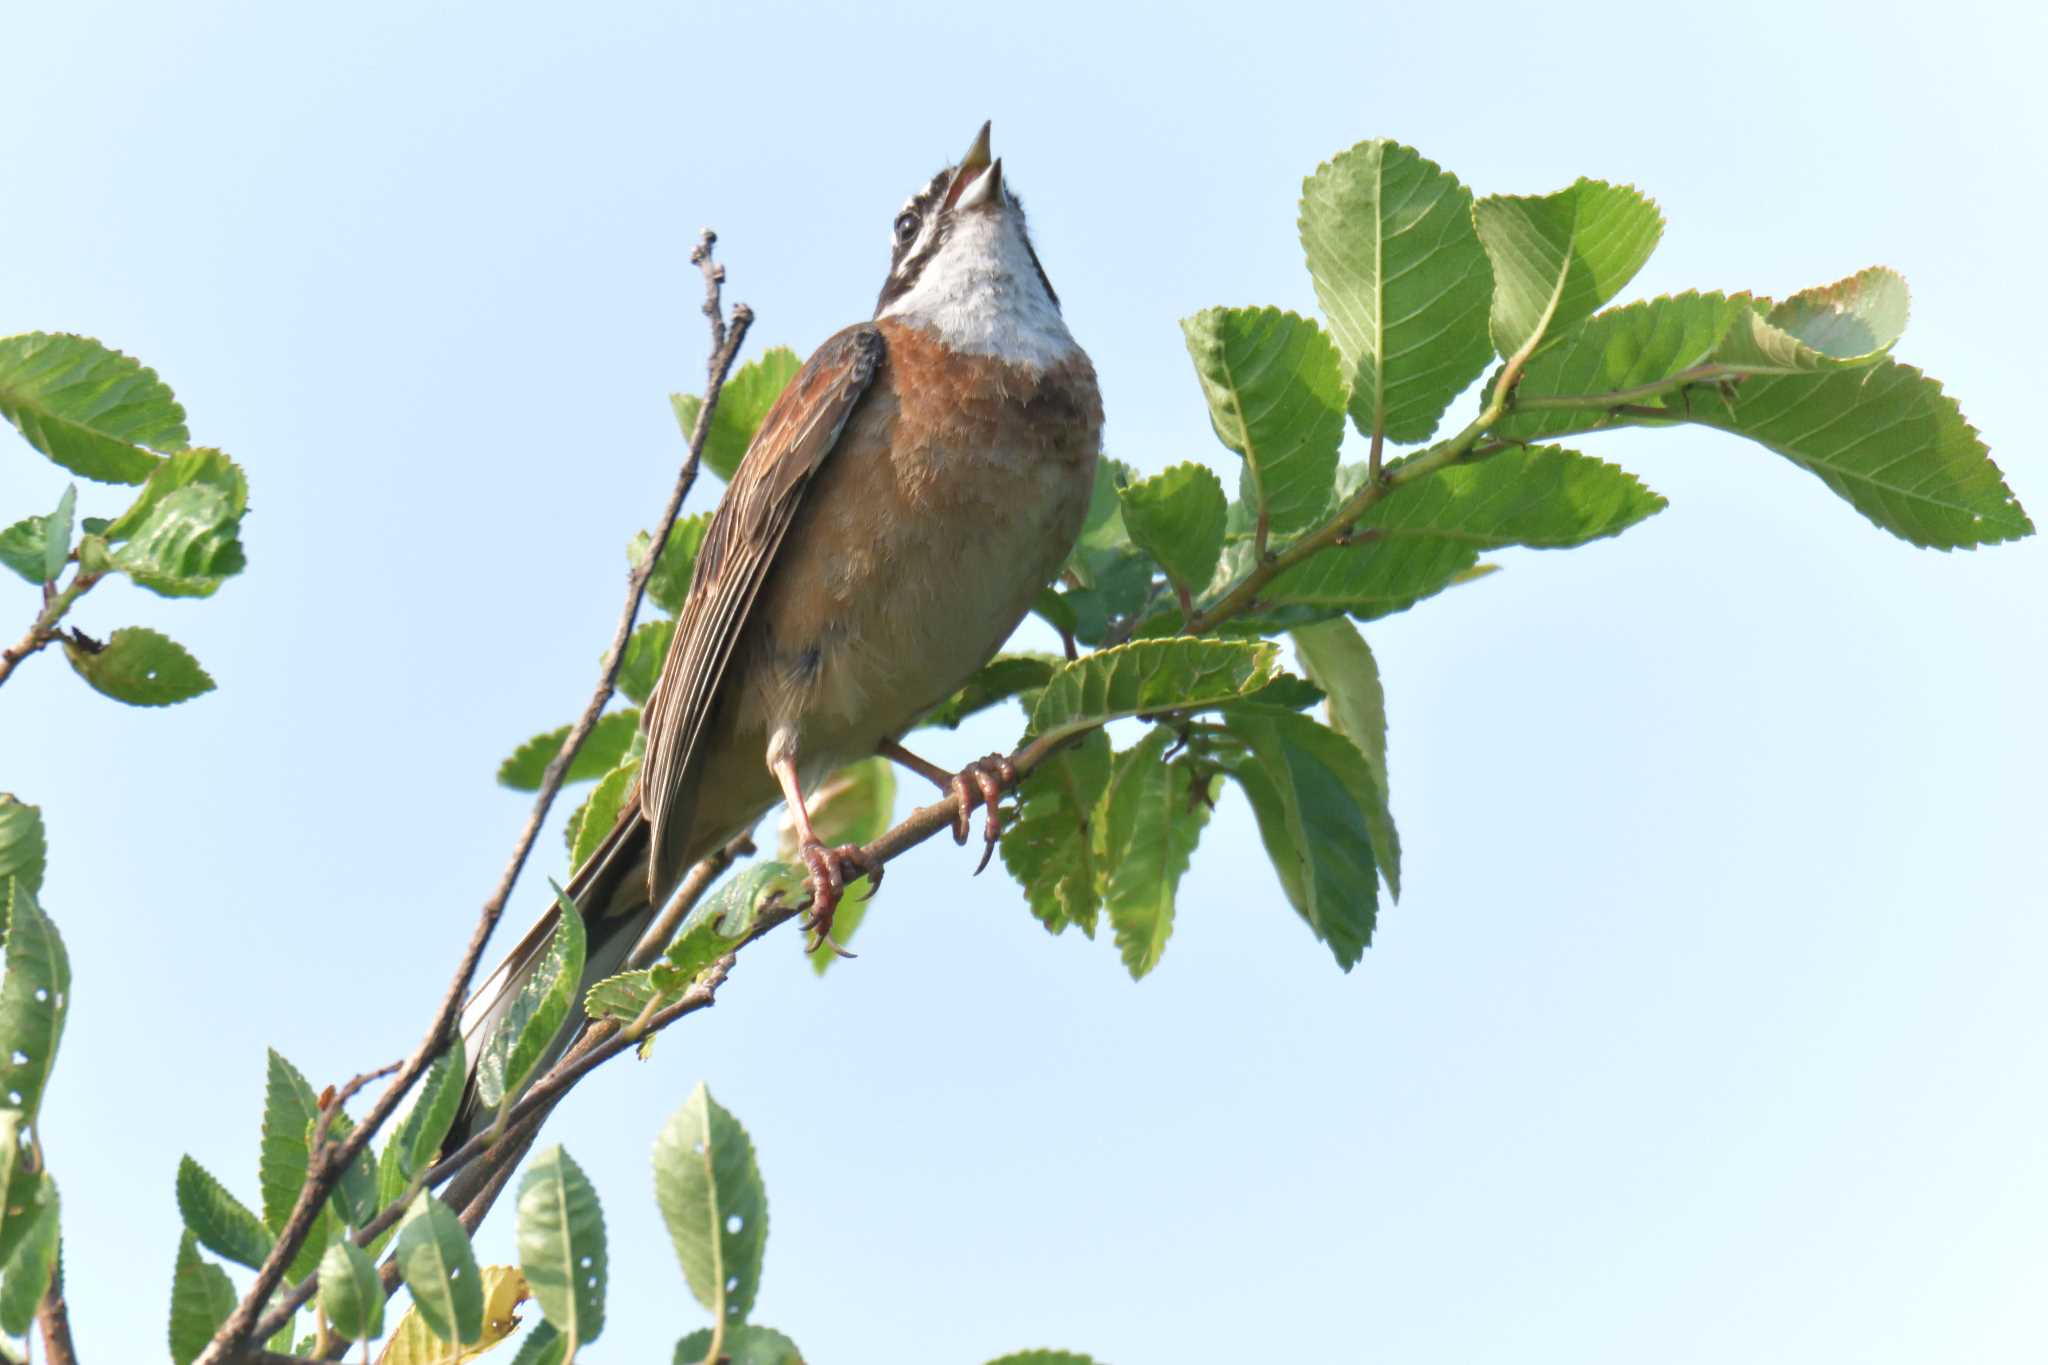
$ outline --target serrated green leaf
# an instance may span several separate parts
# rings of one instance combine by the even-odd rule
[[[1347,972],[1370,943],[1377,912],[1377,878],[1365,812],[1376,800],[1368,766],[1356,746],[1347,738],[1303,715],[1262,710],[1225,711],[1225,726],[1245,745],[1246,753],[1222,758],[1226,767],[1250,800],[1264,845],[1290,902]]]
[[[834,773],[807,796],[807,807],[816,836],[828,847],[846,844],[865,845],[880,836],[892,823],[897,789],[895,767],[889,760],[877,757],[860,761]],[[869,881],[864,875],[848,884],[833,923],[833,935],[843,947],[857,931],[869,907]],[[793,822],[785,815],[779,829],[778,856],[785,864],[801,864],[800,838]],[[822,975],[840,957],[829,944],[821,943],[809,955],[814,971]]]
[[[1053,656],[1040,654],[1005,654],[997,657],[975,673],[952,696],[921,718],[917,726],[956,729],[961,722],[1010,698],[1031,692],[1045,684],[1063,661]]]
[[[1632,279],[1653,252],[1661,236],[1664,221],[1655,204],[1631,187],[1582,178],[1566,189],[1546,196],[1489,196],[1474,204],[1476,230],[1490,262],[1495,285],[1491,314],[1491,332],[1495,348],[1504,359],[1534,348],[1592,315]]]
[[[434,1163],[459,1109],[466,1076],[465,1050],[462,1038],[458,1034],[446,1049],[433,1060],[417,1088],[414,1104],[393,1127],[380,1167],[388,1167],[390,1175],[379,1169],[379,1202],[386,1205],[399,1196],[414,1177]]]
[[[1451,465],[1378,501],[1358,524],[1390,537],[1413,535],[1444,536],[1482,549],[1507,546],[1566,547],[1617,534],[1665,508],[1667,501],[1616,466],[1570,450],[1548,446],[1506,449],[1475,463]]]
[[[647,585],[647,596],[672,617],[678,612],[690,586],[696,559],[709,524],[710,514],[702,513],[677,519],[660,560]],[[628,543],[628,562],[636,568],[643,562],[651,542],[649,534],[642,530]]]
[[[618,765],[628,751],[637,732],[641,713],[636,707],[602,714],[572,762],[564,779],[565,783],[601,778]],[[500,785],[519,791],[538,791],[547,766],[568,736],[569,725],[530,738],[501,764],[496,777]]]
[[[20,1110],[29,1124],[34,1125],[58,1049],[68,1008],[71,970],[64,944],[53,923],[43,914],[27,882],[17,878],[0,881],[7,903],[4,981],[0,981],[0,1095],[7,1106]]]
[[[585,995],[584,1006],[586,1014],[593,1019],[614,1019],[626,1022],[636,1020],[650,1002],[663,995],[653,984],[651,969],[625,971],[595,982]]]
[[[237,1305],[237,1295],[226,1271],[202,1259],[195,1237],[187,1230],[181,1237],[174,1272],[168,1334],[171,1355],[175,1365],[189,1365],[200,1354]]]
[[[742,1323],[752,1308],[758,1289],[768,1221],[765,1190],[750,1140],[740,1123],[711,1097],[701,1082],[656,1138],[653,1160],[656,1198],[692,1294],[717,1318]]]
[[[1186,712],[1214,708],[1243,697],[1269,682],[1277,670],[1274,646],[1260,642],[1193,639],[1138,641],[1091,654],[1062,666],[1044,688],[1033,711],[1027,734],[1055,739],[1117,719],[1167,711]]]
[[[1487,323],[1493,288],[1491,270],[1472,223],[1472,196],[1456,178],[1408,147],[1384,139],[1361,143],[1324,164],[1304,182],[1299,229],[1315,291],[1343,359],[1353,421],[1367,435],[1379,430],[1396,443],[1428,440],[1451,400],[1482,372],[1492,352]]]
[[[674,632],[674,621],[655,620],[642,623],[631,635],[617,678],[617,689],[636,703],[645,703],[650,696],[664,664]]]
[[[484,1296],[482,1278],[467,1234],[453,1210],[431,1194],[423,1191],[416,1197],[395,1241],[394,1258],[424,1325],[440,1340],[475,1345],[481,1338],[484,1325]]]
[[[578,997],[586,950],[586,932],[582,917],[572,906],[563,905],[548,947],[525,977],[517,993],[479,1051],[474,1077],[479,1102],[487,1109],[495,1109],[518,1095],[548,1052]]]
[[[385,1298],[374,1260],[368,1252],[345,1239],[328,1248],[319,1265],[319,1305],[335,1332],[349,1341],[372,1339],[382,1334]]]
[[[13,878],[24,884],[31,893],[40,893],[47,861],[47,843],[39,806],[28,805],[9,793],[0,793],[0,892],[4,892],[4,879]]]
[[[48,536],[48,517],[31,515],[0,531],[0,563],[31,584],[39,585],[46,581],[44,575],[46,570],[45,547]]]
[[[63,334],[30,333],[0,339],[0,410],[34,447],[70,471],[99,482],[140,484],[158,461],[151,451],[181,451],[189,442],[182,409],[153,370],[86,337]]]
[[[992,1361],[988,1365],[1097,1365],[1091,1357],[1077,1353],[1054,1350],[1036,1349],[1009,1354]]]
[[[550,1324],[544,1318],[536,1323],[521,1345],[509,1365],[562,1365],[566,1358],[568,1341]]]
[[[112,556],[113,567],[127,574],[139,585],[166,597],[207,596],[247,564],[239,536],[240,520],[247,508],[247,479],[235,463],[216,449],[193,449],[173,455],[154,468],[137,501],[107,528],[106,539],[120,544]]]
[[[1746,374],[1793,374],[1858,367],[1875,361],[1895,344],[1904,330],[1909,310],[1909,293],[1904,279],[1888,268],[1874,267],[1832,284],[1805,290],[1767,309],[1761,299],[1737,316],[1712,359],[1722,370]]]
[[[1209,777],[1201,776],[1202,792],[1197,794],[1195,770],[1187,763],[1165,761],[1164,754],[1178,737],[1167,727],[1154,727],[1139,744],[1119,756],[1099,817],[1098,864],[1107,869],[1102,896],[1122,960],[1135,981],[1156,966],[1172,931],[1175,893],[1211,810],[1206,798]]]
[[[1005,867],[1024,888],[1032,913],[1054,934],[1073,924],[1092,939],[1101,907],[1103,871],[1096,858],[1092,825],[1097,806],[1110,781],[1112,766],[1110,741],[1101,730],[1094,730],[1047,758],[1025,778],[1018,793],[1018,811],[998,844]]]
[[[1134,482],[1120,491],[1124,521],[1132,540],[1159,562],[1173,581],[1191,592],[1199,591],[1211,581],[1222,549],[1229,502],[1215,473],[1200,464],[1183,463],[1145,480]],[[1327,477],[1322,498],[1328,502]]]
[[[1142,609],[1152,586],[1153,568],[1150,558],[1133,545],[1123,521],[1118,490],[1131,479],[1128,467],[1108,458],[1097,459],[1090,503],[1074,548],[1063,567],[1061,578],[1078,586],[1051,594],[1042,610],[1053,610],[1077,641],[1093,644],[1102,640],[1113,621]]]
[[[103,645],[66,638],[64,648],[70,665],[93,689],[113,699],[136,706],[163,706],[185,701],[213,690],[216,685],[192,655],[176,642],[151,629],[131,626],[117,629]]]
[[[516,1216],[516,1238],[521,1269],[546,1319],[579,1346],[595,1341],[602,1332],[607,1271],[606,1230],[597,1194],[584,1173],[558,1144],[538,1154],[530,1162],[519,1189]]]
[[[1689,395],[1684,411],[1691,421],[1751,438],[1813,473],[1872,522],[1916,545],[1949,550],[2012,540],[2032,534],[2033,526],[1976,432],[1938,383],[1911,366],[1885,359],[1863,368],[1800,376],[1758,376],[1743,381],[1730,400],[1713,389]]]
[[[1287,535],[1315,524],[1328,509],[1347,396],[1338,350],[1313,320],[1277,309],[1211,308],[1182,321],[1185,341],[1209,406],[1213,429],[1224,445],[1244,458],[1240,496],[1264,515],[1273,534]]]
[[[176,1199],[181,1218],[203,1247],[233,1262],[255,1270],[270,1253],[275,1240],[269,1228],[213,1176],[187,1154],[181,1160],[176,1179]]]
[[[576,825],[571,842],[571,868],[579,868],[600,848],[618,820],[627,796],[636,783],[640,770],[640,758],[630,758],[603,777],[576,815]]]
[[[1288,630],[1306,622],[1279,618],[1273,610],[1288,607],[1315,608],[1312,619],[1319,619],[1322,612],[1346,612],[1363,621],[1396,613],[1451,585],[1476,564],[1479,548],[1447,537],[1392,537],[1349,546],[1326,548],[1277,576],[1258,594],[1267,614],[1253,624]],[[1240,547],[1233,546],[1226,556],[1227,564]]]
[[[751,1324],[730,1324],[720,1344],[720,1356],[731,1365],[806,1365],[795,1343],[781,1332]],[[712,1329],[704,1328],[685,1336],[677,1344],[673,1358],[674,1365],[701,1365],[712,1346]]]
[[[46,1173],[38,1176],[39,1192],[18,1233],[7,1240],[11,1243],[4,1264],[0,1264],[0,1331],[16,1338],[27,1334],[57,1266],[60,1242],[60,1202],[56,1184]]]
[[[377,1161],[370,1145],[366,1144],[338,1181],[330,1198],[330,1207],[339,1224],[359,1229],[371,1221],[383,1208],[378,1196]],[[348,1139],[355,1125],[346,1112],[337,1109],[330,1122],[329,1143],[339,1143]],[[312,1130],[309,1125],[308,1140],[310,1151]]]
[[[1368,644],[1350,622],[1337,619],[1298,629],[1291,634],[1303,669],[1327,695],[1330,726],[1356,744],[1371,776],[1373,801],[1367,804],[1363,813],[1377,869],[1386,880],[1391,898],[1398,902],[1400,891],[1400,845],[1390,806],[1386,753],[1387,725],[1384,694],[1376,662]]]
[[[44,522],[43,572],[42,581],[54,581],[62,572],[69,558],[77,493],[76,484],[68,485],[57,506]]]
[[[259,1164],[259,1182],[264,1225],[274,1234],[282,1231],[304,1183],[308,1167],[309,1130],[318,1113],[317,1097],[303,1075],[273,1048],[267,1052],[266,1084]],[[332,1208],[323,1208],[287,1274],[295,1280],[316,1271],[319,1257],[338,1232]]]
[[[729,481],[776,399],[801,367],[801,360],[789,347],[772,347],[730,376],[720,393],[718,405],[701,456],[702,464],[723,480]],[[671,394],[671,402],[685,441],[692,440],[702,401],[697,395]]]
[[[752,931],[763,911],[773,906],[791,903],[802,895],[807,885],[805,871],[800,865],[763,859],[743,868],[697,904],[651,971],[652,986],[666,995],[684,991],[704,969],[733,949]]]

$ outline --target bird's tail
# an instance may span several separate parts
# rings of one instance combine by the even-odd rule
[[[618,972],[653,916],[647,876],[648,826],[637,802],[630,799],[610,833],[573,876],[564,893],[585,919],[586,961],[570,1015],[529,1076],[539,1076],[562,1055],[587,1022],[581,1006],[586,992],[594,983]],[[562,910],[559,901],[542,916],[520,942],[472,994],[459,1019],[469,1077],[455,1122],[442,1148],[452,1151],[491,1122],[495,1114],[481,1103],[474,1073],[483,1048],[525,987],[553,937]]]

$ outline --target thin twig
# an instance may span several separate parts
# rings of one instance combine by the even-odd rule
[[[734,305],[729,324],[719,321],[724,270],[710,259],[715,235],[706,231],[690,255],[705,279],[705,312],[712,318],[714,345],[707,363],[707,389],[689,451],[669,500],[651,536],[646,557],[631,569],[626,600],[592,695],[543,775],[540,789],[498,884],[484,904],[460,964],[424,1038],[363,1120],[342,1140],[311,1151],[306,1179],[273,1248],[241,1300],[198,1358],[198,1365],[218,1365],[245,1358],[252,1340],[268,1338],[257,1330],[267,1307],[337,1183],[443,1048],[456,1023],[482,957],[572,761],[614,693],[617,676],[647,584],[694,480],[724,382],[754,318],[745,304]]]
[[[43,1340],[46,1365],[77,1365],[77,1357],[72,1337],[63,1285],[61,1250],[59,1260],[54,1269],[51,1282],[37,1310],[37,1319]]]
[[[20,663],[59,638],[57,626],[79,598],[89,591],[105,575],[98,573],[89,574],[80,569],[65,588],[53,591],[49,583],[44,583],[44,606],[22,639],[12,646],[0,650],[0,685],[4,683]]]

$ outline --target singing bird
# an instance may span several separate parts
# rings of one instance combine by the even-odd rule
[[[755,824],[778,799],[787,803],[808,868],[811,931],[825,939],[845,883],[868,869],[856,847],[827,848],[814,833],[803,793],[846,764],[880,753],[963,795],[958,834],[965,839],[967,807],[984,804],[992,845],[1005,765],[994,757],[952,774],[902,748],[902,733],[993,656],[1073,549],[1092,491],[1103,414],[1093,365],[1070,333],[984,124],[965,156],[910,197],[893,221],[891,262],[872,320],[843,329],[817,349],[769,412],[710,521],[661,676],[643,713],[645,748],[639,783],[609,834],[566,888],[588,930],[584,986],[615,972],[688,868]],[[462,1017],[471,1059],[525,982],[555,929],[552,910],[474,994]]]

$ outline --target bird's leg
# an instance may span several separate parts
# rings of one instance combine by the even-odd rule
[[[895,740],[884,740],[878,747],[879,754],[924,776],[960,802],[953,827],[956,844],[965,845],[970,832],[970,813],[977,802],[986,808],[984,852],[976,870],[976,876],[987,867],[1003,828],[999,802],[1004,793],[1018,782],[1018,772],[1008,757],[995,753],[969,764],[957,773],[952,773],[911,752]]]
[[[797,773],[794,757],[783,753],[769,763],[781,787],[799,835],[801,853],[809,873],[811,908],[801,927],[812,936],[805,949],[813,953],[821,944],[828,944],[841,958],[854,956],[830,937],[831,924],[846,883],[852,877],[867,876],[872,891],[879,888],[883,877],[883,865],[868,857],[860,845],[848,844],[829,849],[817,837],[806,806]]]

